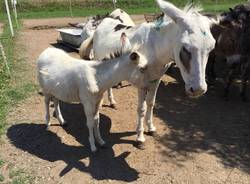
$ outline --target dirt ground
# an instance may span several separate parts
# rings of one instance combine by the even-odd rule
[[[52,125],[47,132],[44,123],[44,106],[42,96],[34,95],[17,105],[9,114],[8,119],[9,125],[5,142],[1,147],[0,157],[16,165],[15,167],[31,171],[35,178],[33,183],[46,184],[77,184],[100,183],[124,183],[185,184],[250,184],[250,103],[240,102],[238,87],[232,88],[229,101],[224,101],[221,96],[222,92],[222,85],[217,82],[214,88],[209,89],[208,93],[199,99],[193,100],[185,97],[183,84],[177,71],[172,71],[171,77],[165,75],[158,91],[153,120],[157,128],[158,137],[146,136],[146,145],[145,150],[140,150],[135,147],[135,130],[137,98],[136,88],[129,86],[125,86],[120,89],[114,89],[114,94],[118,104],[117,111],[108,107],[103,107],[101,111],[101,133],[108,144],[108,148],[100,150],[96,155],[92,155],[89,148],[86,122],[82,107],[78,105],[61,104],[63,115],[69,123],[67,127],[58,126],[58,122],[52,117]],[[34,81],[36,76],[35,65],[35,60],[42,51],[57,40],[59,33],[54,29],[48,29],[52,26],[66,26],[68,22],[82,21],[82,17],[72,19],[57,19],[23,20],[24,26],[19,36],[19,40],[26,50],[25,55],[34,74]],[[144,21],[142,16],[134,16],[137,22]],[[3,173],[7,173],[8,164],[2,168]],[[73,55],[78,57],[77,53],[67,50]],[[103,105],[107,104],[106,98]]]

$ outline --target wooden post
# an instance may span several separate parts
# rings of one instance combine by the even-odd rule
[[[9,1],[5,0],[5,4],[8,18],[10,29],[12,38],[13,36],[14,38],[14,34],[13,27],[11,19],[10,14],[8,3],[8,2]]]

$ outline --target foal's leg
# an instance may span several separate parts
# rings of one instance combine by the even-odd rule
[[[49,125],[50,127],[50,111],[49,107],[50,99],[52,97],[48,96],[50,95],[44,94],[44,98],[45,108],[45,124],[47,125],[47,129]]]
[[[153,124],[153,110],[155,103],[156,95],[160,82],[160,80],[155,81],[154,83],[150,84],[149,89],[146,96],[147,109],[146,114],[146,121],[148,128],[149,134],[153,135],[156,130],[155,126]]]
[[[95,124],[94,129],[94,133],[97,140],[100,145],[102,146],[106,143],[105,142],[102,138],[100,133],[99,124],[100,120],[99,109],[102,103],[102,97],[101,99],[97,104],[96,112],[94,118]]]
[[[97,150],[96,146],[95,145],[94,133],[93,133],[95,121],[94,118],[95,110],[95,106],[90,102],[88,102],[84,104],[82,100],[82,104],[84,105],[84,109],[87,121],[87,126],[89,130],[89,141],[91,149],[92,152],[96,152]]]
[[[66,123],[62,116],[59,105],[59,100],[54,97],[53,99],[55,111],[56,113],[56,117],[62,126]]]
[[[137,141],[143,143],[141,142],[145,142],[144,131],[144,124],[143,126],[144,120],[146,109],[146,104],[145,100],[147,92],[147,90],[145,89],[138,89],[138,99],[137,116],[137,130],[136,128],[137,134],[137,139],[136,139]]]
[[[114,100],[113,91],[112,93],[112,88],[109,88],[108,91],[108,97],[110,104],[110,105],[112,108],[116,108],[116,101]]]

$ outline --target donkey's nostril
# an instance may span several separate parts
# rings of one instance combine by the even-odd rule
[[[194,92],[194,91],[192,87],[191,86],[190,90],[193,94]]]

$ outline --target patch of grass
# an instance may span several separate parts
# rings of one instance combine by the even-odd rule
[[[3,63],[1,53],[0,56],[0,137],[5,133],[7,124],[6,123],[6,116],[10,109],[14,105],[20,101],[24,99],[35,91],[37,87],[32,81],[29,74],[31,72],[28,67],[25,60],[21,55],[22,51],[16,47],[16,38],[9,38],[10,32],[9,27],[5,25],[4,31],[2,36],[8,39],[2,39],[1,42],[3,45],[8,62],[11,74],[11,78],[7,71],[6,67]],[[18,36],[18,30],[16,29],[16,36]]]
[[[70,17],[71,15],[69,5],[69,0],[63,0],[59,1],[57,0],[23,0],[19,1],[17,9],[18,11],[19,18],[39,18],[62,17]],[[104,14],[113,10],[113,5],[111,0],[104,0],[100,1],[92,0],[72,0],[72,13],[74,17],[85,16],[89,16],[99,14]],[[155,13],[160,11],[154,0],[124,0],[120,1],[117,1],[117,7],[121,8],[131,14]],[[206,12],[220,12],[228,10],[229,7],[233,7],[237,4],[242,3],[247,3],[243,0],[218,0],[217,3],[213,0],[205,0],[201,1],[199,0],[195,0],[192,2],[196,3],[201,4]],[[177,6],[182,7],[186,5],[186,3],[191,2],[191,1],[175,0],[168,0]],[[1,8],[4,9],[3,2],[2,4]],[[4,18],[0,15],[0,20]]]
[[[0,159],[0,170],[5,162],[4,160]],[[4,181],[4,177],[0,172],[0,183]]]
[[[0,182],[3,182],[4,181],[4,177],[1,173],[0,175]]]
[[[5,162],[4,160],[0,159],[0,169],[2,167]]]
[[[32,184],[32,183],[34,179],[35,178],[22,169],[17,169],[15,170],[10,170],[9,175],[9,176],[12,180],[11,184]]]

